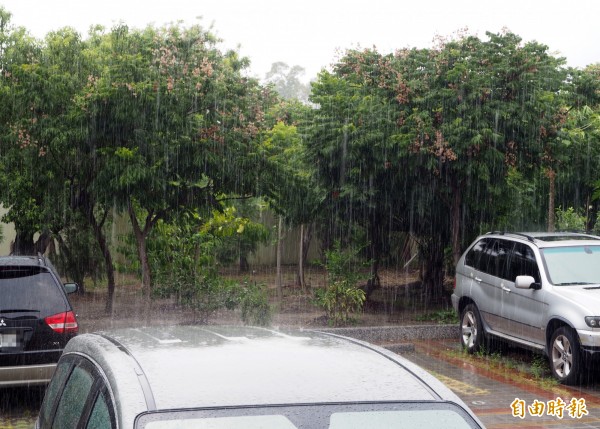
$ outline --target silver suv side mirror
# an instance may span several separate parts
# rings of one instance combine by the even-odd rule
[[[515,284],[516,288],[523,289],[532,289],[537,290],[541,289],[541,284],[534,281],[536,280],[531,276],[521,275],[523,276],[517,276],[515,282]]]

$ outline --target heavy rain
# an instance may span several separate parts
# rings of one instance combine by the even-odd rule
[[[72,14],[56,2],[56,26],[50,19],[40,26],[32,2],[0,1],[0,256],[0,289],[0,429],[34,427],[52,373],[49,391],[70,385],[55,365],[65,344],[82,334],[135,328],[162,345],[195,343],[173,335],[179,325],[192,326],[205,344],[246,342],[252,331],[219,329],[252,325],[294,344],[327,342],[297,333],[317,330],[375,343],[421,367],[466,403],[456,427],[480,427],[468,419],[471,412],[487,427],[572,424],[600,425],[600,380],[593,356],[600,348],[600,311],[595,310],[595,290],[600,288],[600,267],[594,263],[600,229],[600,58],[591,27],[561,28],[562,9],[553,3],[522,6],[524,13],[488,11],[469,1],[459,1],[462,10],[472,9],[478,28],[470,31],[474,16],[463,18],[433,1],[431,11],[387,1],[372,5],[354,2],[284,8],[270,1],[248,11],[249,5],[175,2],[163,12],[150,4],[146,15],[109,3],[97,13],[72,5]],[[48,377],[16,384],[14,367],[53,364]],[[343,426],[364,421],[345,410],[317,411]],[[38,290],[39,278],[62,285],[59,296],[30,291],[22,300],[17,289]],[[600,10],[594,2],[580,1],[571,7],[586,20]],[[39,413],[42,428],[51,417],[63,422],[58,403]],[[110,408],[112,391],[97,388],[113,421],[120,418]],[[530,25],[540,7],[554,18]],[[413,38],[403,30],[413,18],[419,25]],[[156,366],[166,365],[177,347],[165,351]],[[80,403],[91,428],[98,416]],[[40,268],[16,261],[18,256],[30,256]],[[42,324],[52,339],[34,339]],[[580,300],[583,314],[563,305]],[[569,31],[577,49],[561,40]],[[523,308],[510,306],[523,296],[528,302]],[[565,251],[560,241],[580,241]],[[259,37],[272,21],[269,39]],[[149,427],[161,427],[150,414]],[[205,418],[193,410],[193,422]],[[290,428],[304,425],[291,418]],[[479,284],[490,288],[478,295]]]

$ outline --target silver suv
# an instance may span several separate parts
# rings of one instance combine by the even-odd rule
[[[600,350],[600,237],[586,234],[566,233],[500,233],[487,233],[477,238],[460,258],[456,268],[455,288],[452,297],[453,306],[460,316],[462,344],[470,354],[479,349],[491,338],[504,340],[528,348],[541,351],[548,356],[554,376],[564,384],[577,384],[585,367]]]

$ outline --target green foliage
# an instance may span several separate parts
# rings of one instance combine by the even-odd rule
[[[442,310],[431,313],[429,313],[422,315],[418,316],[416,319],[419,321],[434,322],[438,324],[457,324],[459,321],[458,316],[454,310]]]
[[[200,322],[206,322],[214,312],[223,308],[234,309],[238,302],[240,288],[236,283],[222,279],[217,272],[214,255],[214,249],[219,239],[216,235],[202,230],[202,221],[197,215],[181,214],[175,222],[169,224],[159,221],[149,241],[148,251],[150,262],[155,280],[154,295],[163,297],[174,296],[179,304],[192,309],[198,315]]]
[[[572,206],[564,210],[560,208],[556,210],[556,229],[560,231],[571,231],[584,232],[587,230],[586,225],[586,220],[585,216],[578,213]]]
[[[134,29],[122,24],[109,30],[95,26],[87,39],[68,28],[53,31],[40,41],[10,24],[10,14],[0,7],[0,201],[9,211],[3,220],[13,221],[20,236],[33,240],[34,234],[44,232],[65,238],[65,250],[93,244],[74,232],[86,221],[103,253],[106,270],[111,271],[106,232],[109,212],[130,212],[140,256],[147,245],[159,290],[181,280],[177,296],[203,315],[236,301],[234,287],[222,284],[213,270],[229,256],[242,259],[268,238],[267,229],[255,221],[253,208],[240,203],[221,205],[222,198],[246,198],[261,194],[275,212],[292,225],[313,225],[325,249],[338,239],[348,244],[357,231],[368,244],[374,282],[380,261],[393,261],[398,249],[392,238],[408,234],[418,243],[425,265],[424,280],[440,289],[444,261],[457,256],[462,242],[485,229],[540,229],[548,213],[548,178],[556,174],[556,205],[570,208],[558,213],[560,229],[587,229],[600,209],[600,180],[596,163],[600,157],[600,69],[597,65],[581,70],[565,69],[563,60],[550,54],[545,44],[526,42],[513,33],[488,34],[483,38],[465,35],[444,40],[431,49],[403,49],[385,56],[372,49],[347,51],[329,71],[323,70],[312,86],[311,105],[275,96],[302,98],[301,69],[276,62],[268,77],[273,85],[264,87],[244,73],[249,61],[234,52],[221,52],[216,36],[196,24]],[[345,319],[335,303],[346,300],[349,308],[359,307],[360,293],[354,290],[357,279],[346,271],[344,276],[329,279],[330,294],[322,296],[333,319]],[[83,268],[94,265],[97,252],[73,251]],[[142,275],[149,270],[142,258],[130,267]],[[589,217],[581,227],[581,213]]]
[[[217,257],[224,241],[244,233],[249,223],[248,219],[237,217],[235,207],[224,207],[224,211],[213,211],[205,218],[196,212],[181,212],[170,224],[160,220],[149,240],[148,253],[155,280],[154,295],[163,297],[174,296],[178,303],[194,310],[201,322],[206,322],[214,312],[223,309],[232,310],[240,306],[243,322],[260,325],[268,325],[272,314],[265,285],[241,285],[237,282],[224,279],[217,273],[220,262]]]
[[[213,217],[220,216],[224,220],[229,217],[229,223],[237,227],[235,233],[229,233],[222,236],[216,251],[218,261],[222,264],[229,264],[235,262],[239,262],[241,271],[249,270],[248,261],[248,257],[256,251],[259,245],[268,243],[272,232],[263,224],[258,221],[265,204],[263,200],[258,198],[250,199],[232,200],[225,203],[223,212],[219,214],[215,213]]]
[[[241,316],[244,323],[259,326],[266,326],[270,325],[272,316],[272,308],[269,302],[269,297],[267,285],[244,282],[246,283],[242,287],[240,300]]]
[[[67,277],[78,283],[81,289],[80,292],[85,291],[85,278],[91,278],[94,284],[105,277],[104,272],[105,267],[102,255],[89,226],[81,216],[76,216],[62,232],[56,238],[59,244],[59,251],[57,257],[57,267],[61,273],[65,273]]]
[[[358,257],[359,249],[350,249],[342,250],[338,241],[333,249],[326,252],[326,257],[325,268],[327,272],[327,285],[325,289],[318,289],[316,292],[316,303],[326,311],[329,322],[335,326],[347,324],[350,320],[350,314],[356,313],[361,311],[366,298],[364,291],[358,287],[359,279],[366,277],[360,273],[359,269],[362,264],[358,263]]]

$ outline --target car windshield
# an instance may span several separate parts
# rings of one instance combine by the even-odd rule
[[[306,429],[310,428],[345,429],[372,428],[371,429],[438,428],[459,429],[481,427],[461,408],[453,403],[425,402],[407,402],[402,403],[384,403],[308,405],[229,408],[158,412],[146,413],[138,417],[135,428],[152,429],[255,429]]]
[[[595,284],[600,284],[600,246],[588,245],[546,248],[541,250],[549,277],[550,283],[560,286]]]

